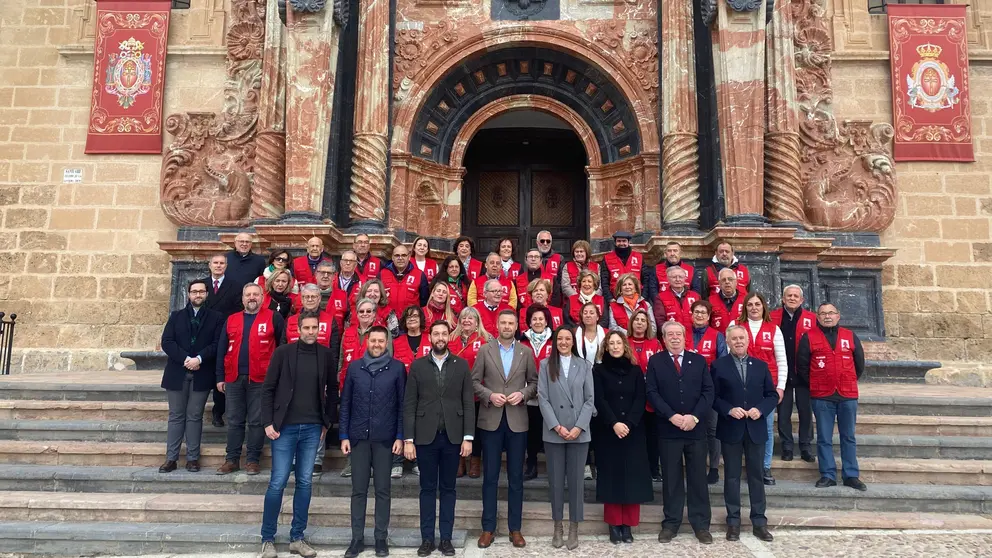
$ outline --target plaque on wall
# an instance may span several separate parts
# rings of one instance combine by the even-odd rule
[[[491,20],[558,20],[560,16],[560,9],[559,0],[492,0],[491,9]]]

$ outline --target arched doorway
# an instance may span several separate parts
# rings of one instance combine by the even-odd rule
[[[584,169],[588,163],[585,147],[571,126],[553,115],[536,111],[517,111],[504,113],[488,121],[472,138],[466,151],[463,165],[466,169],[462,202],[462,233],[474,237],[478,253],[494,252],[501,237],[515,238],[518,248],[517,258],[522,259],[524,249],[535,246],[538,232],[547,229],[553,234],[555,251],[567,253],[575,240],[588,239],[588,182]]]

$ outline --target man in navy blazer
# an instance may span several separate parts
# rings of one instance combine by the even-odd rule
[[[677,534],[682,521],[684,506],[688,495],[688,518],[698,540],[705,545],[713,542],[709,531],[711,516],[707,478],[707,443],[705,422],[700,427],[700,421],[705,419],[713,403],[713,380],[702,355],[685,350],[685,327],[678,322],[668,321],[661,328],[666,350],[650,357],[646,374],[648,399],[658,416],[657,424],[663,476],[664,518],[658,540],[663,543],[670,542]],[[685,467],[683,478],[683,456]]]
[[[770,542],[773,538],[767,527],[765,492],[763,480],[763,465],[765,444],[770,442],[764,417],[775,409],[778,402],[778,395],[767,365],[761,360],[747,355],[749,336],[742,326],[732,325],[725,331],[729,354],[716,360],[712,366],[715,394],[714,407],[718,416],[716,436],[721,442],[725,473],[724,494],[727,511],[727,540],[739,541],[741,500],[740,491],[742,456],[746,461],[750,506],[750,517],[755,537]]]
[[[186,469],[192,472],[199,471],[200,443],[202,428],[202,418],[207,397],[214,384],[215,359],[218,341],[226,320],[221,314],[204,306],[208,289],[206,280],[194,280],[188,284],[188,306],[172,313],[163,331],[161,345],[168,358],[161,385],[167,392],[169,411],[166,461],[158,470],[164,474],[176,469],[181,445],[185,437],[187,448]]]
[[[239,285],[237,281],[233,280],[227,275],[228,263],[228,255],[219,253],[212,256],[209,261],[210,275],[202,280],[207,284],[207,292],[206,299],[203,303],[204,308],[219,312],[224,320],[231,315],[243,311],[242,292],[243,284]],[[225,394],[214,389],[213,394],[212,425],[219,428],[224,426],[223,416],[226,410],[226,399]]]

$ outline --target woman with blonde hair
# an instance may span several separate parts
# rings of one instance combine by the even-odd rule
[[[466,360],[470,369],[473,368],[480,349],[494,337],[482,327],[481,316],[475,308],[465,307],[459,315],[457,325],[449,337],[448,350],[453,354]],[[467,468],[470,479],[481,477],[482,431],[476,426],[475,433],[475,439],[477,443],[473,443],[473,449],[471,457],[460,461],[457,473],[458,478],[464,476]],[[479,403],[478,398],[476,398],[475,404],[478,417]]]
[[[609,330],[621,332],[626,332],[632,315],[636,310],[641,309],[647,311],[652,330],[658,331],[651,305],[641,296],[641,284],[639,278],[633,273],[627,273],[620,276],[617,280],[617,285],[614,297],[609,306]]]
[[[591,244],[584,240],[574,242],[571,249],[572,259],[563,266],[560,275],[560,286],[563,297],[570,297],[578,293],[578,287],[582,272],[588,271],[599,277],[600,273],[600,263],[591,260],[592,252]],[[597,280],[596,294],[602,295]]]
[[[269,276],[264,288],[265,291],[261,307],[270,309],[279,314],[286,319],[301,308],[300,294],[294,293],[295,282],[291,273],[287,268],[274,270]]]
[[[453,329],[456,325],[456,316],[453,310],[448,286],[442,281],[434,281],[431,285],[427,304],[422,308],[425,318],[426,328],[428,332],[432,324],[439,320],[444,321]]]
[[[357,296],[357,300],[367,299],[375,303],[376,307],[375,319],[373,325],[379,325],[384,327],[390,332],[391,338],[398,337],[400,329],[399,321],[395,311],[389,305],[388,294],[381,280],[373,278],[367,281],[361,286]]]

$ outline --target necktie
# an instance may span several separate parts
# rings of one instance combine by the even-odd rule
[[[219,289],[219,280],[215,279],[213,282],[213,286],[214,294],[218,294],[217,293]]]
[[[673,355],[673,360],[676,370],[679,375],[681,375],[681,366],[679,361],[680,357],[677,355]]]

